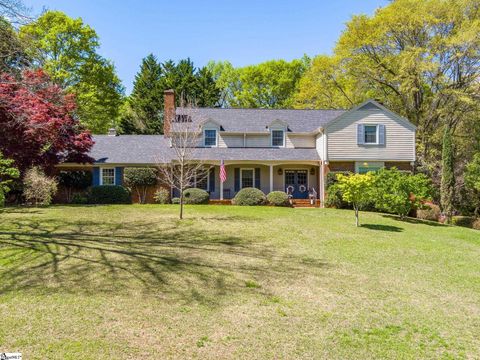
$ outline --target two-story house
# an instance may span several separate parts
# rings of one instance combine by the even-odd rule
[[[283,110],[259,109],[197,108],[192,116],[189,112],[188,122],[201,128],[195,159],[213,167],[207,179],[191,185],[209,190],[211,199],[231,199],[241,188],[256,187],[267,193],[277,190],[291,193],[294,198],[306,198],[313,188],[322,203],[325,197],[326,174],[331,171],[348,171],[361,173],[385,167],[396,167],[402,170],[410,170],[415,160],[415,126],[406,119],[394,113],[375,101],[370,100],[350,110]],[[111,135],[94,136],[95,144],[90,155],[96,160],[91,166],[93,173],[93,185],[122,184],[123,168],[135,166],[158,166],[159,159],[170,159],[166,155],[171,154],[171,144],[168,136],[158,135]],[[175,93],[170,90],[165,92],[165,133],[171,137],[175,131],[181,131],[187,109],[175,107]],[[222,183],[219,178],[220,161],[224,162],[228,180]],[[75,164],[64,164],[70,168]]]

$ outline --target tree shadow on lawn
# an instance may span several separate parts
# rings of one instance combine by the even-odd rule
[[[426,220],[424,220],[408,217],[400,218],[399,216],[393,215],[383,214],[385,215],[381,215],[385,218],[392,219],[392,220],[404,222],[412,224],[420,224],[425,225],[438,227],[439,226],[447,226],[443,224],[438,222]]]
[[[400,232],[404,231],[404,229],[399,227],[390,225],[374,224],[362,224],[361,226],[362,228],[366,228],[372,230],[383,231],[396,232]]]
[[[254,279],[260,282],[280,277],[294,280],[303,272],[326,266],[322,261],[304,263],[304,256],[292,254],[286,255],[258,239],[252,240],[211,230],[203,230],[173,222],[160,228],[156,222],[115,224],[96,221],[72,221],[65,220],[43,221],[26,220],[8,223],[7,229],[4,222],[0,230],[0,294],[22,290],[31,290],[47,294],[59,292],[94,294],[99,293],[141,292],[156,296],[169,296],[182,299],[186,302],[199,302],[215,306],[222,296],[238,292],[252,292],[245,285],[245,280]]]

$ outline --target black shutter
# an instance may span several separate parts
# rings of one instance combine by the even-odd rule
[[[234,171],[234,191],[236,192],[240,190],[240,168],[235,168]]]
[[[215,191],[215,169],[216,168],[212,167],[209,172],[209,192],[212,193]]]
[[[255,187],[258,189],[260,189],[260,168],[255,168]]]

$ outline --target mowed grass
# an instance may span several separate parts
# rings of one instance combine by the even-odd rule
[[[400,219],[375,213],[361,213],[362,228],[355,228],[353,212],[344,210],[217,206],[189,206],[184,221],[177,220],[178,206],[133,205],[129,206],[86,206],[31,209],[11,208],[0,211],[0,351],[22,352],[25,359],[89,359],[238,358],[251,359],[290,358],[361,359],[480,358],[480,231]]]

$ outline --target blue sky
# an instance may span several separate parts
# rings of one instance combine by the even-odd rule
[[[32,8],[33,14],[39,14],[43,9],[60,10],[72,17],[80,17],[98,32],[101,43],[100,53],[115,63],[119,76],[129,93],[142,58],[151,53],[155,54],[160,61],[190,57],[197,66],[203,66],[210,60],[228,60],[235,66],[242,66],[280,58],[289,60],[300,57],[305,53],[311,56],[324,53],[330,53],[346,23],[352,15],[361,13],[372,14],[377,7],[386,5],[388,0],[292,0],[236,0],[185,0],[179,1],[111,0],[24,0],[25,4]]]

